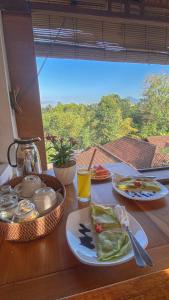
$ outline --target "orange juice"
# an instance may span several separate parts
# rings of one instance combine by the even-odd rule
[[[85,200],[90,200],[89,197],[90,199],[91,187],[91,176],[90,171],[89,171],[86,169],[79,169],[77,173],[77,177],[78,193],[78,197],[81,198],[89,198]]]

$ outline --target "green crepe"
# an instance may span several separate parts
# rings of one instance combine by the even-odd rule
[[[123,231],[122,230],[121,226],[113,210],[111,207],[106,207],[99,205],[93,205],[91,208],[91,213],[92,221],[94,225],[99,224],[103,225],[102,226],[103,231],[99,233],[96,232],[96,244],[98,260],[101,261],[111,261],[120,257],[126,255],[131,248],[130,240],[127,233]]]
[[[110,230],[106,231],[104,231],[98,234],[97,235],[97,250],[98,260],[103,261],[110,261],[120,257],[126,255],[130,249],[130,241],[127,233],[125,232],[114,232]]]
[[[138,180],[132,179],[128,181],[124,180],[118,183],[116,183],[116,187],[121,190],[123,191],[127,190],[132,191],[152,191],[157,192],[161,190],[160,186],[155,182],[151,181],[147,182],[143,180]],[[135,184],[135,182],[140,181],[142,185],[139,187],[138,188]]]
[[[99,205],[92,205],[91,208],[91,213],[92,221],[94,225],[99,224],[101,224],[104,228],[111,227],[121,227],[121,226],[116,216],[111,207],[106,207]]]

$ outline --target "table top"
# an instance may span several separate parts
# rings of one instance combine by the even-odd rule
[[[72,296],[64,298],[64,300],[111,300],[109,299],[118,300],[131,300],[135,299],[154,300],[169,300],[169,268],[161,271],[155,272],[148,275],[139,276],[139,277],[114,284],[84,292],[76,294]]]
[[[21,243],[15,242],[1,241],[0,246],[0,299],[34,299],[46,300],[61,299],[64,297],[111,284],[120,282],[157,271],[169,268],[169,196],[158,201],[146,202],[127,200],[112,190],[112,182],[104,182],[106,183],[92,184],[92,198],[95,202],[109,204],[114,204],[118,203],[126,206],[127,210],[136,218],[146,232],[149,241],[147,249],[153,260],[154,265],[143,269],[139,268],[135,265],[134,259],[124,264],[112,267],[93,267],[82,264],[74,257],[67,244],[65,232],[65,227],[68,214],[72,211],[78,208],[78,201],[76,195],[76,185],[73,184],[66,187],[67,196],[66,197],[64,215],[60,223],[54,231],[46,237],[35,241]]]

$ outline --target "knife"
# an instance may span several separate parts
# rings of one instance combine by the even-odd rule
[[[135,258],[137,265],[141,267],[145,267],[146,265],[151,266],[153,266],[153,263],[150,257],[147,252],[140,244],[130,229],[129,224],[129,219],[127,213],[127,212],[124,206],[116,205],[115,210],[115,212],[117,216],[119,221],[124,227],[129,236],[132,246]]]

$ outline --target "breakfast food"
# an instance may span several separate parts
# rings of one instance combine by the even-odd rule
[[[116,187],[121,190],[124,191],[128,192],[129,191],[149,191],[156,192],[160,191],[160,187],[157,182],[151,179],[143,178],[139,177],[137,178],[127,177],[123,177],[125,178],[121,178],[117,183],[116,181]]]
[[[97,180],[102,180],[106,179],[110,177],[110,172],[105,168],[100,165],[98,166],[94,166],[92,169],[91,178]]]
[[[126,254],[130,249],[130,241],[128,235],[125,231],[123,231],[121,226],[117,218],[115,213],[111,207],[105,207],[101,205],[92,205],[91,208],[91,217],[96,239],[96,243],[97,257],[99,261],[110,261],[120,257]]]

